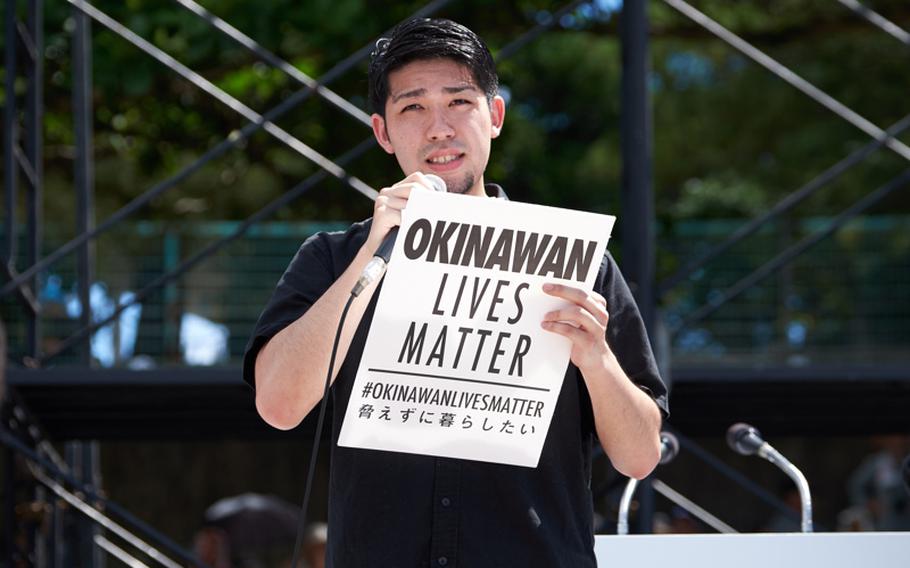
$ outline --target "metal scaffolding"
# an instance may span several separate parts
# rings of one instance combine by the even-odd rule
[[[52,382],[59,376],[44,368],[62,354],[77,349],[83,369],[66,373],[87,386],[102,384],[112,375],[92,368],[88,340],[93,332],[116,320],[125,310],[180,277],[324,181],[335,178],[364,197],[375,198],[376,191],[345,168],[376,145],[372,134],[333,160],[276,125],[277,120],[315,95],[360,125],[370,127],[369,115],[329,88],[330,84],[363,61],[373,49],[374,38],[319,78],[312,78],[192,0],[174,0],[183,8],[272,67],[286,73],[300,88],[273,108],[259,114],[85,0],[67,0],[73,11],[73,102],[76,157],[74,176],[76,236],[42,258],[42,162],[43,0],[29,0],[24,21],[17,0],[5,0],[5,22],[4,199],[5,204],[3,262],[6,278],[0,296],[15,294],[28,320],[27,358],[14,375],[42,374]],[[5,447],[6,543],[11,567],[28,558],[37,566],[104,566],[103,551],[125,562],[141,562],[119,544],[126,543],[146,560],[163,566],[202,565],[186,550],[100,494],[97,442],[68,442],[64,457],[57,454],[26,399],[13,389],[8,393],[0,427],[0,441]],[[93,21],[127,41],[233,111],[247,122],[179,171],[154,185],[99,223],[94,218],[94,185],[91,33]],[[658,306],[661,299],[717,257],[831,183],[883,147],[910,161],[910,149],[896,137],[910,127],[910,114],[884,131],[682,0],[661,0],[873,139],[796,190],[764,214],[743,225],[721,243],[690,261],[663,282],[655,283],[654,205],[652,185],[652,125],[648,89],[649,63],[647,1],[626,0],[622,13],[622,213],[623,271],[630,284],[655,347],[659,326]],[[96,266],[94,245],[98,238],[216,159],[237,148],[260,130],[321,168],[239,223],[229,234],[211,242],[153,280],[105,318],[94,320],[88,295]],[[41,353],[40,305],[37,296],[39,274],[73,253],[76,259],[81,310],[79,327],[50,352]],[[672,334],[706,317],[840,229],[849,220],[910,181],[910,169],[865,196],[816,233],[782,251],[703,306],[691,311]],[[22,548],[12,532],[19,502],[33,503],[52,518],[52,530],[46,534],[31,523],[28,543]],[[499,61],[512,56],[587,1],[574,0],[508,44],[496,55]],[[908,33],[853,0],[838,1],[907,46]],[[654,494],[648,482],[640,489],[639,533],[650,531]],[[452,0],[434,0],[412,15],[418,17],[436,13]],[[723,468],[690,440],[684,439],[686,447],[701,454],[710,467]],[[27,80],[21,112],[16,94],[16,78]],[[21,185],[25,187],[25,220],[17,219]],[[25,254],[18,254],[20,224],[25,228]],[[762,495],[771,505],[781,507],[773,496]],[[56,503],[68,503],[66,516]],[[15,266],[20,255],[25,268]]]

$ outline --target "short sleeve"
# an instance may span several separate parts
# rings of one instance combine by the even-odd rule
[[[255,361],[260,350],[275,335],[302,316],[332,284],[337,277],[333,268],[330,235],[323,233],[318,233],[305,241],[298,250],[279,282],[259,318],[246,348],[243,360],[243,380],[255,388]]]
[[[669,415],[668,394],[666,386],[661,378],[640,312],[630,290],[615,261],[608,251],[604,257],[595,287],[606,299],[609,316],[607,335],[608,344],[628,377],[654,400],[665,418]]]

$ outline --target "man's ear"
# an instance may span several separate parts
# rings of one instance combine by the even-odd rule
[[[371,122],[374,135],[380,146],[389,154],[394,154],[394,149],[388,134],[385,121],[383,117],[376,113],[371,115]]]
[[[503,127],[505,115],[505,103],[504,98],[498,95],[493,97],[490,103],[490,108],[492,128],[491,138],[497,138],[500,134]]]

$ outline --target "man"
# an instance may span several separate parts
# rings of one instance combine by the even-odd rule
[[[638,311],[612,257],[605,256],[592,294],[558,283],[545,286],[544,292],[565,299],[569,307],[547,314],[541,326],[572,341],[571,358],[537,469],[389,452],[333,447],[330,481],[328,567],[414,567],[593,566],[593,510],[590,490],[591,450],[595,434],[615,467],[621,472],[641,479],[658,463],[661,410],[666,411],[666,390],[659,377]],[[254,332],[244,362],[244,378],[255,386],[257,410],[268,423],[283,430],[296,426],[321,399],[334,334],[344,304],[358,276],[390,229],[399,224],[410,193],[430,189],[425,173],[442,176],[449,191],[477,196],[505,197],[500,187],[483,184],[491,143],[502,130],[506,111],[490,51],[472,31],[449,20],[408,21],[378,43],[369,72],[373,132],[384,151],[394,154],[406,178],[380,191],[371,220],[356,224],[343,233],[315,235],[302,246],[279,283]],[[337,352],[342,363],[333,378],[333,442],[337,439],[376,303],[374,283],[351,306]]]

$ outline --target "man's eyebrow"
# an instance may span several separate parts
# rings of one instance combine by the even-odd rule
[[[444,87],[443,90],[446,94],[456,94],[468,90],[476,91],[479,92],[479,89],[475,85],[471,84],[460,85],[462,86],[452,87]]]
[[[392,97],[392,102],[395,103],[404,98],[413,98],[421,96],[426,94],[427,90],[423,88],[419,88],[412,90],[397,94]]]
[[[423,88],[419,88],[397,94],[392,96],[392,103],[396,103],[402,99],[419,97],[427,94],[427,89]],[[479,92],[479,89],[473,84],[462,85],[442,88],[443,92],[447,94],[455,94],[469,90]]]

